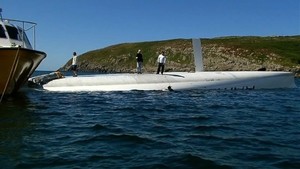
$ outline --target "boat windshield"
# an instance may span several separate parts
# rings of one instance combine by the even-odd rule
[[[22,40],[18,38],[20,37],[19,34],[18,29],[14,27],[6,25],[6,28],[8,32],[10,38],[13,39],[18,40]]]
[[[5,31],[2,25],[0,25],[0,38],[6,38]]]

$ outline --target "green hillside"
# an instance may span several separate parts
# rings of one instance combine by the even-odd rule
[[[300,64],[300,36],[287,36],[285,37],[232,37],[215,39],[211,40],[211,43],[215,43],[222,44],[228,47],[233,48],[240,48],[247,49],[254,52],[258,51],[263,53],[260,55],[255,56],[259,59],[265,58],[267,54],[273,53],[278,55],[282,57],[281,64],[286,64],[287,66],[291,66],[296,64]]]
[[[208,39],[201,39],[203,52],[204,67],[206,71],[213,71],[218,70],[222,71],[233,70],[256,70],[263,67],[269,70],[284,70],[288,71],[299,72],[300,68],[300,36],[286,36],[284,37],[227,37]],[[166,71],[194,71],[192,43],[192,39],[174,39],[171,40],[147,42],[129,43],[120,44],[92,51],[87,52],[79,56],[78,61],[79,71],[85,71],[108,72],[135,72],[136,64],[135,58],[137,50],[141,48],[144,59],[144,72],[154,72],[156,68],[156,60],[159,53],[162,50],[166,51],[167,59]],[[61,69],[64,70],[68,70],[72,61],[68,61]]]

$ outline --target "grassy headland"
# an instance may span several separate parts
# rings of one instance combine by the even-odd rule
[[[247,70],[256,70],[261,68],[265,68],[268,70],[282,70],[287,71],[300,72],[300,36],[282,36],[278,37],[225,37],[201,40],[203,52],[204,68],[207,71],[224,71]],[[192,45],[191,39],[172,39],[173,40],[131,43],[127,43],[110,46],[105,48],[86,52],[78,57],[78,66],[80,71],[109,72],[135,72],[136,64],[135,58],[137,50],[141,48],[144,58],[144,72],[154,72],[156,69],[156,60],[159,53],[162,50],[166,51],[167,59],[166,71],[194,71],[194,63]],[[71,60],[69,60],[60,70],[67,70],[70,68]]]

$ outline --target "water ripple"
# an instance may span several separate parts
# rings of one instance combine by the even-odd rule
[[[237,91],[225,90],[199,90],[166,92],[156,91],[99,92],[67,92],[27,91],[14,98],[10,98],[0,105],[0,162],[2,168],[47,168],[51,169],[88,168],[169,168],[264,168],[268,169],[287,168],[300,168],[300,142],[299,133],[300,105],[299,88],[294,89]]]

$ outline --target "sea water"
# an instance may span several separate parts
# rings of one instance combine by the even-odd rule
[[[49,92],[40,89],[36,90],[28,89],[20,91],[17,96],[7,99],[0,104],[0,168],[33,169],[45,168],[50,169],[71,169],[81,168],[85,169],[96,168],[144,169],[203,168],[238,168],[242,169],[253,168],[261,168],[268,169],[283,168],[300,169],[300,79],[296,79],[297,88],[291,89],[257,90],[201,90],[179,91],[138,91],[116,92]]]

